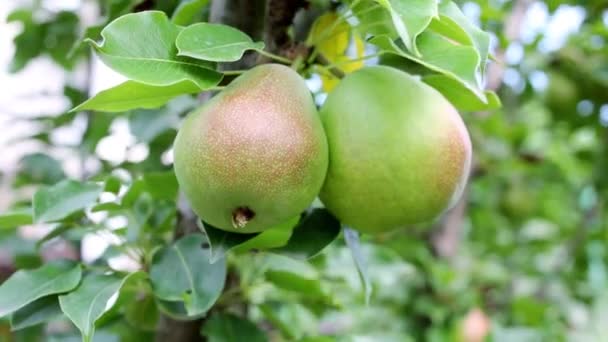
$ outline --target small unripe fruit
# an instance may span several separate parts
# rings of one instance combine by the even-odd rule
[[[456,202],[463,190],[468,176],[471,160],[471,142],[466,128],[457,111],[439,92],[415,78],[397,69],[381,66],[365,67],[345,77],[328,97],[320,112],[328,140],[330,158],[328,172],[320,197],[328,209],[344,223],[365,233],[380,233],[408,225],[432,220]]]
[[[174,145],[174,167],[179,184],[196,214],[206,222],[220,229],[242,233],[258,232],[280,224],[296,216],[309,206],[318,193],[325,177],[328,160],[326,138],[311,95],[305,83],[295,71],[282,65],[266,64],[251,69],[233,81],[230,85],[201,108],[190,114],[181,127]]]

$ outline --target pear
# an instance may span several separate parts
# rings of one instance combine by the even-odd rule
[[[365,233],[376,234],[413,224],[431,221],[455,203],[461,195],[469,173],[472,149],[468,132],[458,112],[439,92],[417,79],[399,70],[383,65],[364,68],[346,76],[330,94],[321,108],[320,113],[328,140],[330,158],[327,176],[320,194],[321,201],[341,222]]]
[[[240,233],[254,233],[279,225],[297,216],[311,204],[322,186],[328,165],[328,153],[326,137],[311,95],[303,79],[293,70],[285,66],[274,64],[265,64],[253,68],[239,76],[222,91],[185,119],[177,135],[174,145],[174,167],[179,185],[195,212],[203,221],[223,230]]]

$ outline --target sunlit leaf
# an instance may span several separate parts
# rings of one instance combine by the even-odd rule
[[[32,210],[29,208],[18,209],[10,210],[6,212],[0,214],[0,230],[5,229],[15,228],[24,225],[31,224],[33,220],[32,219]]]
[[[138,108],[156,108],[161,106],[176,96],[200,92],[200,88],[190,81],[183,81],[164,86],[159,86],[151,85],[134,81],[127,81],[114,87],[101,91],[91,98],[71,110],[73,111],[92,110],[108,112],[120,112]]]
[[[50,187],[42,188],[35,193],[33,200],[33,211],[35,222],[49,222],[59,220],[77,211],[85,208],[96,201],[103,188],[99,185],[94,183],[83,183],[72,180],[65,180]]]
[[[132,80],[150,85],[161,86],[167,86],[186,81],[192,82],[201,89],[206,89],[217,85],[221,79],[222,75],[212,69],[211,64],[190,58],[177,56],[177,49],[174,44],[182,28],[170,22],[166,15],[162,12],[156,11],[147,11],[125,15],[113,21],[104,28],[101,34],[104,40],[100,43],[90,41],[100,57],[108,66]]]
[[[261,50],[265,47],[263,42],[254,42],[248,35],[237,29],[230,26],[220,24],[198,23],[185,28],[178,36],[176,42],[179,56],[186,56],[202,60],[220,62],[227,62],[240,60],[246,50]]]
[[[60,262],[48,263],[36,269],[30,270],[20,270],[13,274],[10,278],[0,285],[0,317],[4,316],[13,312],[40,298],[50,295],[69,291],[76,287],[80,281],[81,277],[81,267],[72,263]]]
[[[184,26],[192,24],[197,16],[201,14],[202,10],[209,2],[209,0],[187,0],[179,2],[180,3],[173,13],[171,19],[174,24]]]

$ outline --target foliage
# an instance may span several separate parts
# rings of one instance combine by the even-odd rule
[[[494,341],[595,340],[605,318],[608,253],[606,249],[608,165],[608,74],[605,67],[608,54],[608,10],[602,1],[584,1],[573,8],[556,1],[535,4],[552,14],[571,8],[585,11],[581,28],[556,49],[544,48],[549,30],[523,40],[504,32],[520,2],[396,0],[311,1],[305,12],[317,12],[317,19],[294,51],[269,51],[263,41],[232,26],[208,22],[211,1],[193,0],[171,1],[99,0],[100,16],[93,26],[87,28],[75,12],[47,10],[43,0],[12,12],[6,20],[21,25],[10,70],[19,73],[34,59],[49,57],[70,76],[93,58],[81,42],[86,41],[106,65],[129,80],[86,98],[89,89],[62,85],[70,106],[62,113],[26,118],[42,130],[22,140],[40,143],[40,151],[23,157],[11,182],[14,204],[0,215],[0,341],[66,340],[82,336],[84,341],[113,340],[132,341],[151,340],[166,320],[201,322],[200,337],[212,341],[356,341],[461,341],[477,331]],[[228,63],[253,55],[290,65],[313,83],[322,82],[314,94],[319,101],[348,73],[372,64],[385,64],[418,75],[461,110],[474,142],[475,168],[464,200],[466,209],[456,233],[457,252],[446,259],[434,242],[449,219],[377,236],[360,236],[345,228],[318,203],[282,227],[251,235],[230,234],[192,218],[180,201],[178,185],[167,157],[181,119],[211,92],[218,90],[240,72],[224,68]],[[113,135],[112,126],[127,122],[134,145],[144,145],[148,153],[142,160],[113,162],[97,154],[99,142]],[[59,146],[48,136],[79,121],[86,123],[78,146]],[[68,149],[84,161],[94,160],[97,166],[74,175],[55,153],[57,148]],[[91,236],[111,242],[98,258],[83,261],[79,252]],[[505,86],[485,90],[485,81],[495,65],[505,69]],[[27,230],[45,231],[36,242],[27,236]],[[524,57],[513,61],[508,53],[519,49]],[[9,259],[11,272],[4,273],[3,257]],[[508,60],[493,64],[488,61],[501,58],[506,49]]]

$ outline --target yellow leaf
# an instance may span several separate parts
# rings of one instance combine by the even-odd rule
[[[330,73],[330,72],[323,70],[318,72],[322,81],[322,87],[324,91],[328,93],[332,91],[338,83],[339,83],[340,79]]]
[[[365,43],[359,34],[353,32],[347,22],[343,20],[334,12],[329,12],[319,17],[311,29],[308,39],[308,43],[315,46],[318,52],[324,56],[329,62],[345,73],[349,73],[364,67],[364,61],[361,60],[351,61],[351,59],[358,59],[364,56],[365,52]],[[321,78],[324,92],[329,92],[338,84],[340,80],[325,69],[319,69],[319,74]],[[351,43],[353,47],[355,56],[352,57],[347,54],[347,49]]]
[[[317,19],[310,32],[308,40],[310,44],[314,45],[318,51],[330,61],[333,62],[339,56],[343,56],[348,46],[349,40],[350,26],[342,20],[340,20],[336,12],[328,12]]]

